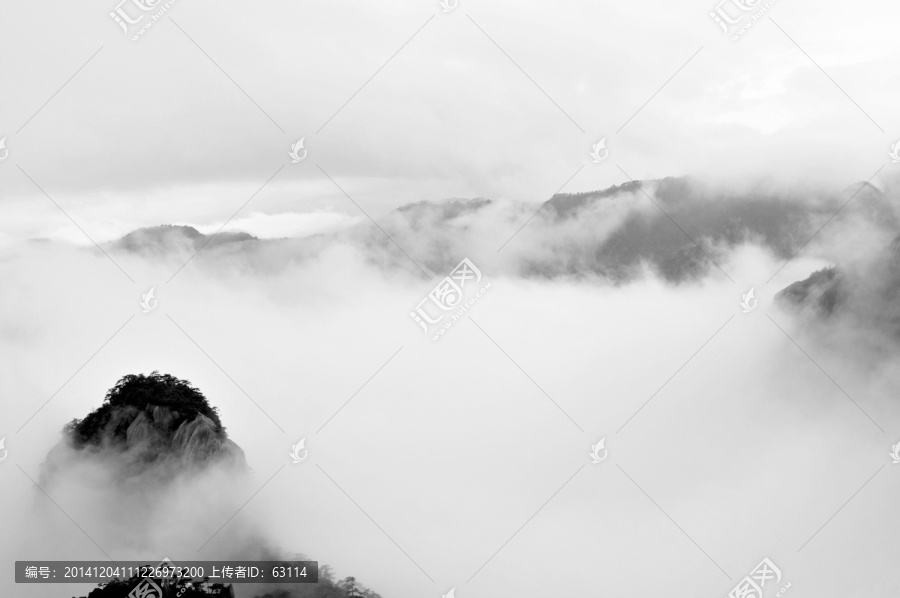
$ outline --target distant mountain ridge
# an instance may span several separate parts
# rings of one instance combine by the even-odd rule
[[[814,272],[804,280],[795,282],[785,288],[776,295],[776,300],[791,304],[804,311],[816,310],[825,315],[831,315],[841,305],[846,301],[848,291],[845,283],[837,267],[830,267]]]
[[[817,271],[805,279],[791,284],[776,295],[776,301],[809,317],[820,318],[849,317],[860,326],[866,325],[888,333],[900,342],[900,234],[898,234],[886,248],[874,255],[868,256],[864,263],[846,267],[832,267]]]
[[[219,245],[249,241],[258,241],[258,238],[245,232],[220,232],[216,234],[205,234],[190,226],[182,225],[170,225],[166,224],[138,229],[129,233],[115,241],[111,242],[111,246],[115,249],[135,253],[149,251],[160,253],[165,251],[184,247],[196,251],[205,246],[213,247]]]
[[[900,227],[895,208],[879,189],[865,182],[854,185],[837,194],[823,195],[756,190],[725,194],[686,176],[643,181],[630,181],[600,190],[581,193],[558,193],[538,206],[512,201],[454,198],[439,202],[425,201],[404,205],[371,222],[366,221],[343,230],[294,239],[259,239],[247,233],[202,234],[192,227],[168,225],[139,229],[110,244],[112,249],[152,256],[178,251],[191,256],[203,248],[200,261],[217,254],[246,260],[248,268],[266,272],[315,257],[335,244],[350,245],[374,267],[402,269],[420,275],[416,263],[433,272],[448,271],[465,256],[488,269],[526,277],[598,277],[619,285],[651,271],[671,283],[698,279],[717,269],[713,264],[726,260],[728,251],[743,243],[760,244],[785,261],[813,237],[817,229],[852,198],[854,212],[879,227]]]

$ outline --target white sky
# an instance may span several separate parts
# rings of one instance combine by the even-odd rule
[[[123,256],[136,281],[132,286],[101,256],[50,244],[15,248],[19,240],[43,236],[85,245],[83,234],[36,187],[36,183],[98,242],[143,226],[184,222],[212,232],[238,211],[229,228],[275,237],[341,228],[364,217],[323,172],[375,218],[406,202],[480,196],[531,202],[546,200],[577,172],[564,191],[592,190],[634,179],[690,174],[738,188],[760,179],[794,187],[812,183],[840,186],[893,172],[886,152],[900,136],[898,4],[780,1],[736,43],[725,37],[708,16],[714,2],[467,2],[443,15],[436,2],[178,2],[139,42],[131,42],[107,15],[114,1],[0,4],[0,129],[10,155],[0,163],[0,235],[3,312],[0,320],[2,428],[11,457],[0,470],[6,510],[0,520],[0,537],[27,537],[35,491],[12,465],[35,473],[63,424],[88,412],[121,374],[159,369],[195,382],[222,411],[224,423],[256,471],[247,496],[284,462],[289,445],[306,436],[314,462],[287,470],[234,521],[257,525],[283,547],[305,551],[389,597],[438,596],[457,585],[459,598],[563,595],[722,596],[766,554],[806,588],[795,595],[885,595],[900,582],[893,560],[898,551],[897,470],[886,469],[799,554],[796,550],[887,458],[900,418],[896,406],[897,374],[843,340],[809,337],[771,302],[777,286],[762,289],[759,280],[781,264],[762,249],[743,248],[728,257],[735,285],[715,278],[675,287],[647,279],[622,287],[502,278],[471,316],[585,428],[574,431],[543,394],[468,320],[435,347],[409,322],[408,310],[434,283],[366,265],[354,247],[337,247],[277,269],[255,271],[240,257],[194,262],[167,288],[170,264]],[[586,459],[586,448],[609,437],[609,467],[586,469],[467,585],[467,580]],[[765,317],[777,317],[887,430],[883,436]],[[56,551],[102,559],[65,517],[46,503]],[[731,315],[735,320],[620,435],[613,432]],[[434,578],[433,584],[315,468],[325,468]],[[183,323],[208,353],[283,424],[281,432],[165,316]],[[404,351],[319,435],[315,429],[401,345]],[[737,298],[756,283],[761,309],[740,320]],[[631,473],[686,531],[683,535],[615,466]],[[136,300],[156,284],[160,310],[139,315]],[[797,260],[781,275],[787,284],[819,266]],[[62,385],[66,388],[19,434],[11,432]],[[604,136],[611,156],[593,165],[587,153]],[[309,155],[291,165],[288,150],[302,136]],[[75,513],[90,510],[75,492],[59,501]],[[135,319],[93,360],[87,358],[133,314]],[[4,563],[22,557],[18,545],[1,545]],[[535,557],[552,572],[534,580]],[[102,516],[83,525],[103,534]]]
[[[600,188],[631,179],[690,174],[741,184],[755,178],[844,185],[869,178],[887,159],[887,151],[900,135],[896,3],[778,2],[768,12],[784,33],[765,15],[737,43],[724,36],[709,16],[711,2],[460,2],[458,9],[443,15],[436,2],[282,2],[261,6],[244,2],[178,2],[137,42],[130,41],[106,14],[115,6],[103,1],[76,4],[53,0],[39,3],[6,3],[0,9],[0,77],[0,132],[11,155],[0,165],[0,234],[5,242],[35,236],[77,239],[79,232],[18,169],[24,170],[98,242],[139,227],[179,221],[214,227],[224,222],[280,168],[286,166],[253,200],[247,212],[287,219],[281,226],[246,224],[251,233],[308,231],[292,214],[322,211],[361,215],[319,169],[324,170],[375,218],[402,203],[451,197],[483,197],[544,201],[586,164],[565,187],[566,192]],[[299,137],[306,137],[307,160],[292,165],[286,153]],[[605,136],[611,158],[592,164],[587,151]],[[786,32],[835,81],[831,81],[785,36]]]

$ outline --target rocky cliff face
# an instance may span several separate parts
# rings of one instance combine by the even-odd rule
[[[202,467],[211,462],[226,462],[233,465],[245,465],[243,451],[232,441],[226,437],[223,430],[210,418],[202,414],[197,414],[192,417],[184,417],[183,413],[166,406],[152,405],[146,411],[132,407],[124,407],[114,413],[100,435],[100,445],[106,450],[115,450],[129,454],[137,461],[154,462],[162,460],[185,467]],[[124,428],[124,438],[116,434],[116,430]]]

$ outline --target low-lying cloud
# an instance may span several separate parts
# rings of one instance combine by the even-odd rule
[[[807,594],[864,592],[877,595],[900,580],[876,558],[896,548],[884,531],[900,524],[892,501],[898,488],[889,470],[882,471],[810,541],[810,537],[886,462],[898,421],[891,293],[897,280],[889,257],[896,232],[895,190],[863,187],[807,195],[763,193],[722,197],[691,181],[675,179],[580,196],[556,196],[513,236],[539,206],[487,200],[408,206],[377,222],[301,239],[262,240],[230,233],[213,240],[178,228],[148,230],[103,248],[136,281],[133,286],[100,251],[45,241],[15,245],[2,255],[4,364],[5,428],[11,458],[2,466],[8,513],[3,531],[24,541],[4,547],[4,558],[104,558],[97,545],[117,558],[161,559],[172,546],[193,552],[225,523],[198,556],[223,558],[256,542],[332,565],[338,577],[352,575],[384,596],[440,595],[455,586],[459,596],[612,594],[723,595],[765,555]],[[244,450],[251,472],[233,477],[214,471],[157,486],[126,487],[101,459],[48,456],[66,423],[98,407],[107,388],[124,373],[153,370],[188,378],[218,407],[229,436]],[[428,340],[407,313],[463,256],[472,259],[492,283],[491,292],[437,343]],[[774,297],[783,288],[828,265],[843,274],[848,299],[832,314]],[[604,437],[611,457],[600,465],[588,465],[587,451]],[[310,461],[291,465],[288,448],[305,437]],[[157,288],[158,309],[141,314],[137,302],[150,286]],[[741,314],[739,299],[755,285],[760,308]],[[43,463],[58,463],[53,479],[37,477]],[[55,506],[15,466],[40,482]],[[548,575],[532,575],[537,554]],[[827,221],[857,189],[853,201]]]

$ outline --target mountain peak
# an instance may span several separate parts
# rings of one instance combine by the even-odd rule
[[[155,253],[164,252],[173,248],[184,247],[192,251],[196,251],[205,246],[211,247],[228,243],[248,241],[258,241],[257,237],[245,232],[220,232],[210,235],[202,233],[192,226],[164,224],[156,226],[137,229],[125,235],[112,243],[115,248],[134,253],[150,252]]]
[[[126,454],[144,464],[173,458],[185,465],[203,465],[212,460],[226,459],[236,464],[244,464],[243,451],[228,438],[215,407],[211,406],[205,396],[188,381],[154,371],[150,374],[126,375],[107,393],[103,405],[81,420],[76,419],[67,426],[66,432],[75,449],[92,448],[96,450]]]

